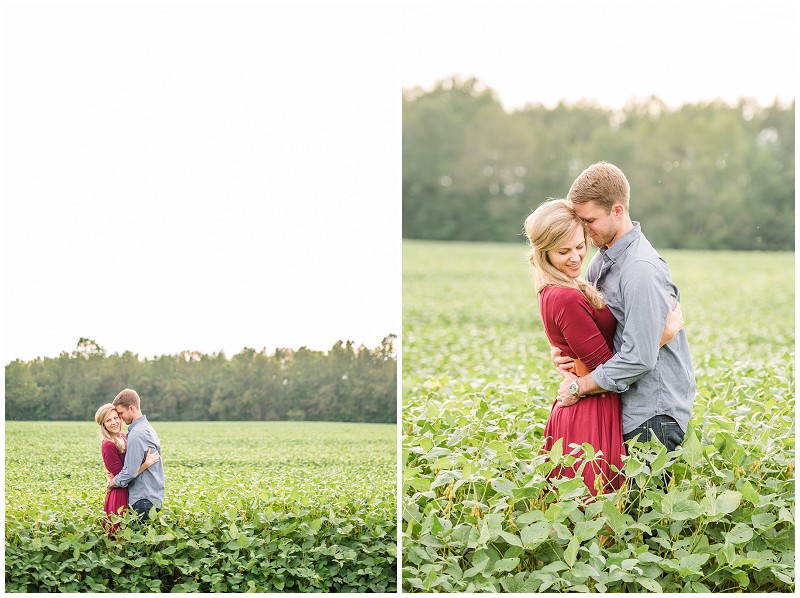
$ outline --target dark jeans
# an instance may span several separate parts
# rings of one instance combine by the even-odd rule
[[[663,445],[665,445],[668,451],[672,451],[682,444],[684,433],[677,422],[672,417],[665,415],[658,415],[646,421],[629,433],[622,436],[626,442],[630,442],[638,435],[639,442],[648,442],[651,438],[651,434],[655,435]]]
[[[145,521],[149,520],[149,512],[153,505],[151,501],[147,499],[140,499],[131,505],[131,508],[136,512],[139,517],[141,521]],[[160,511],[160,509],[158,508],[155,510]]]

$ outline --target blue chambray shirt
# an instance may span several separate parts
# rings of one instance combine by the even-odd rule
[[[135,475],[144,461],[148,447],[161,453],[161,447],[159,439],[155,431],[149,423],[146,416],[142,415],[131,423],[127,432],[127,446],[123,469],[115,476],[114,482],[119,486],[128,488],[130,506],[142,499],[149,499],[158,509],[162,506],[164,495],[164,473],[162,459],[156,462],[137,476]]]
[[[602,248],[595,254],[587,270],[586,279],[600,290],[617,323],[614,339],[614,356],[591,373],[592,379],[603,389],[621,393],[623,433],[628,434],[645,421],[657,415],[667,415],[673,417],[684,432],[691,417],[696,388],[694,373],[685,331],[680,331],[665,347],[658,348],[672,296],[680,298],[679,290],[672,280],[667,264],[644,237],[638,222],[634,222],[634,227],[609,248]]]

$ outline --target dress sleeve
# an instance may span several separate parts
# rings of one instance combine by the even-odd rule
[[[121,454],[117,450],[113,443],[107,441],[102,443],[101,450],[105,468],[114,475],[118,474],[121,470],[123,466],[123,459]]]
[[[580,359],[589,369],[593,370],[610,359],[613,355],[594,318],[594,309],[581,292],[570,289],[564,289],[569,292],[560,292],[554,315],[554,321],[563,335],[574,357]]]

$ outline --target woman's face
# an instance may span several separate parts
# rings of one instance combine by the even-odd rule
[[[119,416],[115,410],[111,410],[104,421],[103,424],[106,430],[112,435],[119,434],[121,430],[121,422]]]
[[[587,251],[584,234],[584,230],[582,226],[576,226],[572,235],[565,240],[561,245],[547,252],[548,259],[553,266],[566,275],[571,278],[576,278],[580,275],[582,263]]]

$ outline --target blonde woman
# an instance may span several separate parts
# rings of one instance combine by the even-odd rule
[[[107,476],[112,477],[120,472],[124,465],[127,439],[125,434],[121,432],[122,422],[114,406],[109,403],[101,406],[96,412],[95,421],[100,426],[101,452],[107,472]],[[128,508],[128,488],[116,487],[109,490],[106,495],[104,508],[107,515],[106,527],[111,535],[118,529],[118,524],[111,523],[111,515],[121,515]],[[156,450],[152,455],[148,449],[145,459],[138,471],[137,475],[158,461],[160,456]]]
[[[616,321],[597,290],[580,276],[589,240],[583,223],[566,200],[555,199],[542,204],[525,220],[525,231],[531,248],[529,256],[537,290],[540,314],[549,343],[574,360],[574,374],[584,375],[612,357]],[[545,450],[549,451],[558,439],[562,439],[565,454],[576,450],[569,445],[589,444],[600,456],[582,463],[580,458],[572,468],[561,468],[553,472],[554,476],[574,477],[583,465],[582,477],[591,494],[605,493],[620,487],[625,480],[616,472],[622,469],[622,457],[625,453],[621,421],[621,402],[618,393],[607,392],[599,395],[588,395],[572,406],[562,407],[556,399],[545,427]],[[680,328],[680,316],[677,312],[667,323],[662,344],[672,338]],[[575,454],[579,457],[584,453],[579,448]]]

